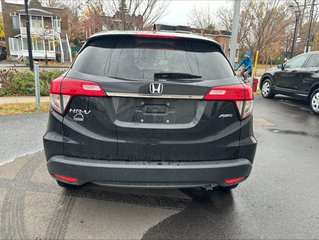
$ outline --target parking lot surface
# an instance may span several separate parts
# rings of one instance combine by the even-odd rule
[[[210,239],[214,238],[249,239],[263,238],[268,239],[319,239],[319,210],[318,206],[319,192],[318,184],[319,180],[319,117],[311,114],[305,103],[300,102],[283,97],[277,97],[271,101],[256,96],[255,107],[255,136],[259,141],[252,176],[231,193],[212,191],[208,201],[198,201],[190,191],[104,188],[90,185],[78,191],[67,191],[57,186],[46,170],[44,155],[40,150],[40,137],[45,130],[47,114],[39,114],[5,117],[0,118],[1,130],[4,122],[7,129],[0,137],[1,142],[7,147],[1,147],[1,161],[26,153],[35,152],[18,158],[14,161],[0,166],[0,239],[170,239]],[[17,119],[26,119],[24,127]],[[22,148],[26,144],[32,146],[33,141],[36,147]],[[26,130],[28,124],[32,124],[31,130]],[[12,149],[17,149],[15,155],[10,153]],[[20,141],[15,145],[16,138]]]

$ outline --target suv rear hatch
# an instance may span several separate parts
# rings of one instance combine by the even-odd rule
[[[63,121],[64,145],[64,154],[68,156],[95,159],[137,161],[206,161],[230,159],[238,158],[241,126],[241,120],[251,108],[252,97],[248,88],[241,84],[234,74],[227,60],[218,45],[212,41],[159,34],[136,34],[134,35],[112,35],[100,36],[90,39],[81,51],[71,69],[60,83],[61,94],[71,97],[62,105],[65,116]],[[76,94],[85,88],[86,93]]]

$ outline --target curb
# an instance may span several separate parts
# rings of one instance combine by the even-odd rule
[[[36,98],[33,96],[19,96],[15,97],[0,97],[0,105],[8,104],[25,103],[36,103]],[[44,96],[46,97],[41,97],[40,103],[41,102],[48,102],[50,101],[49,96]]]

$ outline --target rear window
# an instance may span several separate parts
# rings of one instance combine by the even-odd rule
[[[227,78],[235,76],[228,62],[215,44],[206,41],[181,38],[173,39],[168,39],[148,38],[132,36],[108,36],[91,40],[78,56],[72,68],[75,70],[83,73],[120,79],[137,80],[153,80],[155,73],[167,72],[172,73],[183,73],[197,75],[201,76],[200,80],[214,80]]]

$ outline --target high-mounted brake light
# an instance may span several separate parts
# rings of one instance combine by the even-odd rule
[[[153,34],[136,34],[133,36],[144,38],[154,38],[169,39],[177,39],[180,37],[169,35],[155,34],[155,33]]]
[[[253,109],[253,101],[254,97],[252,89],[249,86],[240,84],[238,85],[224,86],[212,88],[206,95],[204,98],[205,100],[214,101],[233,101],[235,102],[241,119],[245,119],[247,117],[252,113]]]
[[[63,114],[65,110],[69,103],[72,96],[92,96],[96,97],[107,96],[99,84],[87,81],[64,78],[61,77],[54,80],[51,85],[50,92],[50,100],[52,108],[59,113]]]

